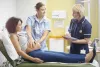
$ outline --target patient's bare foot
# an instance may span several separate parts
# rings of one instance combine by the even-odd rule
[[[96,51],[95,46],[94,46],[92,51],[87,54],[86,53],[85,62],[88,63],[90,63],[88,62],[92,63],[96,55]]]
[[[85,61],[86,63],[90,63],[88,62],[92,59],[93,55],[93,51],[89,52],[87,55],[86,53]]]

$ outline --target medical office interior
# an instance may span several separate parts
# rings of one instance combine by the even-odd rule
[[[70,45],[69,42],[61,36],[64,36],[68,31],[69,26],[70,22],[71,19],[73,18],[72,13],[72,9],[73,5],[79,3],[77,4],[82,4],[85,8],[85,15],[86,19],[90,22],[92,26],[92,30],[91,41],[92,41],[96,38],[100,39],[100,0],[0,0],[0,31],[3,31],[5,28],[5,24],[8,19],[13,16],[21,18],[23,21],[23,27],[25,24],[28,16],[31,16],[35,14],[36,12],[35,8],[33,7],[35,6],[37,2],[43,2],[46,6],[46,15],[48,19],[49,17],[50,23],[50,27],[51,31],[48,36],[46,42],[47,42],[47,46],[50,51],[55,51],[64,52],[68,53],[70,48],[69,49]],[[98,67],[100,66],[100,41],[96,44],[97,50],[97,54],[95,58],[95,60],[98,61],[94,64]],[[0,51],[0,67],[3,67],[1,66],[8,64],[6,63],[7,61],[3,54]],[[92,49],[90,46],[89,49]]]

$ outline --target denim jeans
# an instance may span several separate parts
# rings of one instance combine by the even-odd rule
[[[49,51],[35,50],[36,51],[29,52],[28,55],[30,55],[30,56],[42,59],[44,62],[57,62],[70,63],[80,63],[78,62],[84,63],[85,61],[85,56],[87,55],[83,54],[67,54],[63,52],[59,52]]]

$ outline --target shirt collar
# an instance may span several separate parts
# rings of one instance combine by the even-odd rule
[[[81,17],[83,18],[79,21],[77,20],[78,23],[82,23],[84,21],[85,17]]]
[[[44,16],[41,20],[40,22],[36,15],[34,15],[35,22],[36,20],[38,23],[42,23],[44,21],[45,23],[46,19],[46,16]]]

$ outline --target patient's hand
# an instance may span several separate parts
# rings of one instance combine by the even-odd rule
[[[34,62],[39,63],[43,63],[44,61],[38,58],[34,58],[33,61]]]

